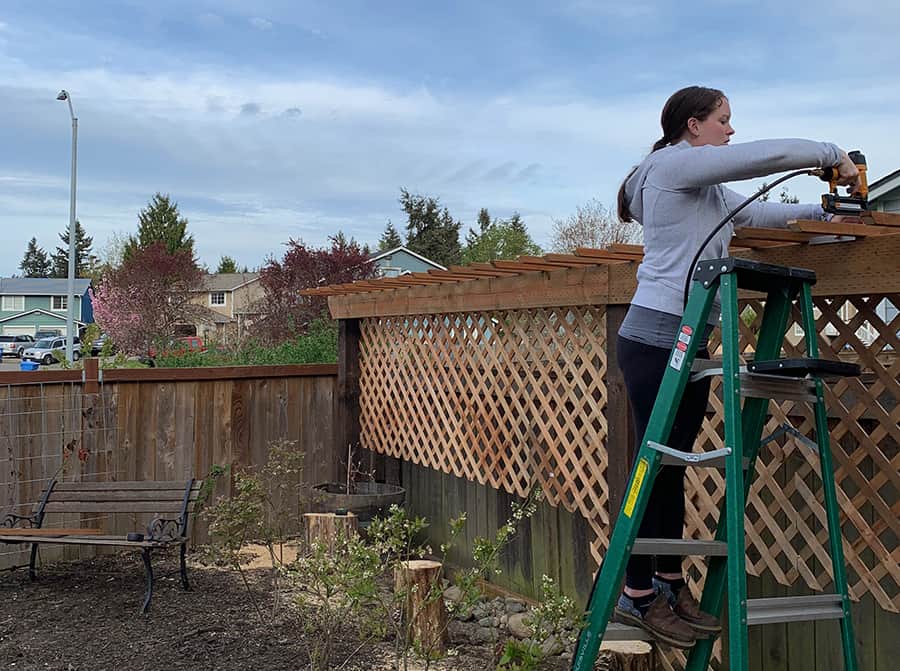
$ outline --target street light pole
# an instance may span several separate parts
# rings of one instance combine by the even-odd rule
[[[77,135],[78,121],[74,113],[70,94],[65,90],[61,90],[56,99],[68,103],[72,125],[71,179],[70,190],[70,210],[68,236],[68,272],[67,295],[66,346],[66,359],[71,363],[73,359],[75,331],[74,327],[76,244],[76,179],[77,157]]]

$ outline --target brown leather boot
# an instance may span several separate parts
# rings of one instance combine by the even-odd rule
[[[684,620],[674,613],[664,595],[659,594],[651,604],[645,615],[642,618],[640,612],[627,597],[620,598],[614,612],[614,619],[618,622],[642,628],[650,633],[658,641],[679,648],[689,648],[693,646],[696,640],[694,629]]]
[[[701,637],[718,635],[721,631],[721,624],[719,619],[701,610],[699,604],[693,596],[687,586],[680,589],[673,609],[674,613],[685,622]]]

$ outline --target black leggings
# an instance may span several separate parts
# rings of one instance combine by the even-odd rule
[[[631,407],[635,438],[642,439],[646,431],[655,400],[669,359],[670,350],[644,344],[618,336],[618,365],[623,374]],[[683,538],[685,508],[684,485],[684,466],[662,466],[656,478],[638,534],[642,538]],[[710,381],[708,377],[700,381],[688,384],[666,445],[681,451],[691,451],[702,424],[709,397]],[[652,589],[652,556],[636,555],[629,560],[626,569],[626,586],[635,589]],[[662,573],[680,573],[682,569],[682,556],[659,556],[656,560],[656,571]],[[708,353],[701,350],[696,358],[708,358]]]

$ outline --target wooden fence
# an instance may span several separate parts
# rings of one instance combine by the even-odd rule
[[[358,362],[348,362],[346,385],[358,378],[358,436],[364,448],[403,460],[411,508],[433,516],[437,541],[441,523],[465,508],[476,529],[492,530],[504,520],[505,501],[540,486],[550,507],[528,530],[529,548],[519,547],[497,583],[532,596],[545,567],[581,602],[588,600],[589,575],[603,557],[631,464],[634,443],[622,381],[615,364],[615,334],[633,290],[638,249],[553,256],[470,266],[411,278],[401,291],[402,280],[327,288],[332,315],[344,321],[343,332],[358,341],[344,348],[358,351]],[[757,244],[774,249],[744,254],[767,262],[813,268],[820,279],[814,288],[819,344],[825,357],[858,360],[865,375],[830,386],[826,398],[832,418],[832,439],[851,595],[880,617],[861,616],[857,636],[866,668],[886,668],[896,660],[896,637],[883,634],[898,627],[900,572],[898,565],[900,434],[899,318],[895,309],[900,303],[900,235],[885,235],[846,243],[781,247],[789,243]],[[748,573],[779,590],[822,591],[831,580],[816,454],[788,433],[765,444],[747,506]],[[757,662],[809,658],[790,669],[831,668],[835,624],[828,623],[767,629],[778,647],[755,651]],[[687,533],[693,537],[710,537],[724,489],[722,474],[704,469],[688,478]],[[814,429],[809,409],[796,403],[772,403],[767,435],[788,424],[807,437]],[[722,448],[722,411],[717,384],[697,449]],[[785,347],[786,356],[797,355],[804,339],[796,314]],[[758,319],[747,311],[743,346],[747,349]],[[696,581],[703,583],[703,562],[694,560],[689,569]],[[759,298],[742,294],[744,305],[761,314]],[[456,557],[463,561],[474,539],[468,537]],[[806,636],[789,653],[786,640]],[[666,658],[667,668],[678,668],[678,657]],[[822,633],[810,638],[806,626]]]
[[[338,472],[334,413],[337,365],[309,365],[191,369],[105,370],[94,379],[82,379],[82,371],[46,371],[22,373],[0,373],[0,516],[8,512],[28,513],[48,479],[57,474],[68,480],[174,480],[205,476],[212,465],[257,465],[265,463],[269,443],[279,439],[293,440],[305,454],[304,481],[311,483],[333,480]],[[84,518],[65,525],[102,524],[112,533],[134,530],[140,519]],[[21,564],[25,555],[20,546],[0,546],[0,568]],[[42,550],[42,559],[84,556],[92,549],[47,547]]]

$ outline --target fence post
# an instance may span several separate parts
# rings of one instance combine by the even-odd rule
[[[98,394],[100,390],[99,387],[99,359],[92,357],[85,357],[83,360],[83,394]]]
[[[330,480],[340,482],[341,464],[347,455],[349,445],[358,446],[360,439],[360,425],[359,350],[360,324],[358,319],[339,319],[338,324],[338,373],[334,415],[336,424],[335,431],[335,444],[332,456],[332,472]]]
[[[635,454],[635,439],[630,414],[630,409],[624,379],[618,366],[617,333],[629,306],[608,304],[606,314],[606,341],[607,361],[606,372],[607,404],[607,449],[608,455],[607,480],[609,495],[610,525],[610,533],[620,510]]]

